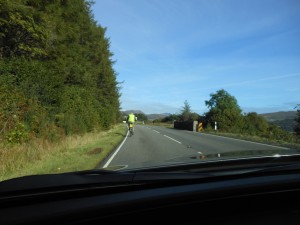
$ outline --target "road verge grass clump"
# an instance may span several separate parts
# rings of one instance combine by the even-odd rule
[[[33,142],[16,145],[7,145],[1,144],[0,149],[0,180],[4,180],[22,176],[38,174],[60,173],[93,169],[113,151],[120,143],[124,139],[127,130],[124,124],[119,124],[107,131],[96,131],[80,135],[74,135],[68,136],[56,142],[51,142],[42,139],[33,141]]]

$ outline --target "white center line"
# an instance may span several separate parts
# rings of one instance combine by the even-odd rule
[[[159,133],[161,132],[154,130],[153,129],[154,132]]]
[[[180,144],[182,144],[182,143],[166,135],[163,135],[166,137]]]

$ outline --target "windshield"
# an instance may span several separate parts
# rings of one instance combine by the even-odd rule
[[[299,154],[300,136],[300,2],[296,0],[254,0],[250,1],[230,0],[219,1],[191,0],[108,0],[94,1],[80,0],[70,1],[0,0],[0,181],[37,174],[59,174],[69,172],[89,170],[128,170],[194,163],[208,164],[212,162],[236,159]]]

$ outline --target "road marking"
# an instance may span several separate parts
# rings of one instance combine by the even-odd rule
[[[159,133],[161,132],[154,130],[153,129],[154,132]]]
[[[130,131],[128,131],[125,138],[122,143],[121,143],[117,149],[111,157],[106,163],[103,167],[104,168],[106,168],[110,163],[119,151],[125,142],[128,136],[129,132]]]
[[[180,144],[182,144],[182,143],[166,135],[163,135],[166,137]]]
[[[210,134],[200,133],[203,135],[208,135],[222,138],[236,140],[236,141],[240,141],[247,142],[255,144],[267,146],[276,148],[285,149],[291,149],[289,148],[283,147],[272,145],[260,143],[257,142],[244,140],[238,139],[227,137],[221,136]]]

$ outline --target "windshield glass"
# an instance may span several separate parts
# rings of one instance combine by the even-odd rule
[[[300,136],[300,2],[296,0],[254,0],[250,1],[230,0],[219,1],[193,0],[104,0],[98,1],[76,0],[53,1],[17,0],[0,0],[0,181],[36,174],[54,174],[95,169],[122,170],[190,163],[207,163],[218,160],[299,154]]]

